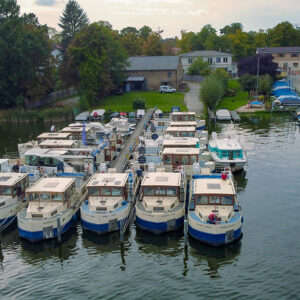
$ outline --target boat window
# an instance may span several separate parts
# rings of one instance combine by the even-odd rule
[[[177,194],[177,189],[175,188],[169,187],[171,188],[167,188],[167,196],[176,196]]]
[[[15,197],[17,194],[17,188],[18,187],[14,186],[12,188],[12,195]]]
[[[102,188],[102,194],[106,196],[110,196],[111,194],[111,192],[110,188],[104,188],[106,187]]]
[[[63,199],[63,195],[59,193],[55,193],[53,194],[52,195],[52,201],[62,201]]]
[[[154,196],[154,188],[152,187],[144,187],[144,196]]]
[[[194,132],[188,132],[188,135],[186,136],[193,137],[194,137]]]
[[[11,193],[11,188],[9,187],[1,187],[1,194],[4,195],[9,195],[10,197]]]
[[[185,155],[184,154],[181,158],[181,164],[184,165],[188,165],[189,163],[189,156]]]
[[[50,201],[51,199],[51,194],[47,193],[42,193],[38,194],[40,195],[40,200],[43,201]]]
[[[29,201],[35,201],[39,200],[39,194],[35,193],[29,193]]]
[[[165,158],[165,165],[171,165],[172,163],[172,156],[170,156],[166,155]]]
[[[197,155],[191,155],[190,158],[190,164],[194,164],[192,163],[197,162]]]
[[[187,121],[191,120],[189,119],[191,118],[187,115],[188,116],[184,116],[184,120]]]
[[[210,196],[209,199],[209,203],[212,204],[220,204],[220,197],[218,196]]]
[[[189,121],[195,121],[195,117],[194,116],[190,116],[189,119]]]
[[[174,156],[174,165],[180,165],[180,156],[176,156],[178,155]]]
[[[38,156],[33,155],[29,155],[25,157],[25,163],[30,166],[38,166],[39,158]]]
[[[112,196],[122,196],[122,189],[120,188],[112,188]]]
[[[222,204],[225,205],[232,205],[233,203],[233,197],[232,195],[228,195],[226,196],[222,196]]]
[[[155,194],[158,195],[165,195],[165,191],[166,193],[165,188],[156,188],[155,190]]]
[[[207,205],[208,203],[208,197],[205,195],[200,195],[196,197],[196,204],[199,205]]]
[[[235,158],[242,158],[242,151],[240,150],[235,150],[234,153]]]
[[[92,187],[90,188],[89,189],[89,195],[92,196],[99,196],[100,194],[100,190],[97,188]]]
[[[221,150],[221,157],[228,157],[228,151],[226,150]]]
[[[188,136],[188,133],[183,131],[181,133],[182,138],[183,137],[184,137]]]

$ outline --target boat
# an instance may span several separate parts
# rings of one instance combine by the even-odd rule
[[[243,169],[247,162],[246,155],[241,146],[239,142],[236,138],[231,138],[228,136],[217,136],[217,133],[213,132],[212,137],[209,142],[208,146],[212,159],[216,164],[217,167],[230,167],[232,172],[237,172]]]
[[[188,213],[188,232],[193,238],[201,242],[215,247],[222,246],[233,242],[239,239],[242,235],[242,228],[243,218],[240,207],[237,200],[235,185],[229,173],[215,174],[211,174],[203,169],[203,173],[199,175],[194,175],[191,184],[191,188]]]
[[[147,172],[144,177],[141,184],[141,194],[136,205],[136,222],[137,226],[146,231],[148,231],[158,235],[171,231],[180,229],[183,225],[185,209],[186,185],[185,177],[183,172],[179,172],[175,173],[171,172]]]
[[[81,222],[84,229],[100,235],[111,232],[122,230],[128,220],[130,213],[134,207],[135,198],[139,185],[139,180],[137,176],[133,173],[98,173],[93,175],[87,186],[88,192],[88,198],[82,205],[80,209],[81,215]]]
[[[195,112],[180,112],[172,111],[170,115],[170,120],[174,122],[196,122],[196,130],[204,130],[205,128],[205,120],[199,119],[197,119],[196,114]]]
[[[57,238],[69,230],[76,219],[76,216],[82,203],[86,199],[87,195],[85,186],[86,182],[85,177],[71,178],[53,177],[51,178],[43,178],[38,181],[26,191],[28,202],[29,200],[28,207],[18,213],[18,231],[21,238],[34,242],[50,239]]]
[[[0,231],[4,230],[13,223],[16,219],[17,214],[21,209],[25,207],[26,203],[25,190],[29,185],[29,181],[28,174],[18,173],[10,173],[0,173]]]
[[[216,117],[218,121],[231,121],[231,117],[230,113],[228,109],[220,109],[216,111]]]

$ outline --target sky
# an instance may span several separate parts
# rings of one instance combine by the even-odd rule
[[[79,0],[77,1],[86,12],[91,22],[100,20],[110,22],[113,26],[113,28],[119,30],[125,27],[130,26],[140,28],[145,25],[149,26],[155,31],[159,29],[164,30],[162,34],[163,38],[180,36],[180,31],[184,30],[198,32],[205,24],[210,24],[218,30],[226,25],[236,22],[242,22],[245,31],[273,28],[276,24],[287,20],[293,24],[300,24],[300,0]],[[68,0],[18,0],[22,13],[34,12],[39,19],[40,23],[59,29],[57,25],[60,16]]]

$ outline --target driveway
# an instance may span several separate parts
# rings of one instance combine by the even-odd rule
[[[201,85],[199,84],[201,83],[188,83],[190,89],[189,92],[186,92],[184,98],[185,103],[187,108],[188,108],[188,111],[190,111],[198,113],[203,113],[203,107],[202,103],[199,99],[199,94]]]

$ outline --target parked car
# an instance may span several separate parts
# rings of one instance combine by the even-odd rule
[[[176,93],[176,89],[173,88],[169,86],[160,86],[159,88],[159,92],[162,93]]]

